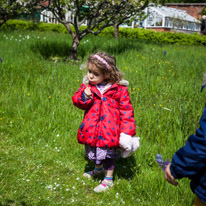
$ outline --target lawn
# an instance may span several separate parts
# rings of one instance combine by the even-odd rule
[[[188,179],[179,180],[179,187],[174,187],[165,181],[161,170],[155,160],[156,154],[161,153],[164,159],[171,159],[175,151],[183,145],[190,134],[193,134],[198,126],[205,102],[205,92],[200,92],[201,85],[206,63],[206,47],[194,46],[186,46],[157,43],[140,40],[124,39],[115,39],[103,37],[88,37],[82,41],[78,51],[79,61],[71,61],[68,57],[72,39],[67,34],[40,32],[0,31],[0,38],[0,83],[0,205],[16,206],[21,205],[37,205],[42,206],[51,205],[107,205],[174,206],[189,206],[194,201],[195,195],[191,192]],[[89,54],[96,51],[106,51],[116,57],[118,68],[123,72],[125,77],[130,83],[128,88],[134,109],[137,128],[137,136],[141,137],[139,150],[132,156],[126,159],[120,159],[116,161],[114,187],[108,192],[97,194],[93,192],[93,188],[99,184],[100,179],[88,180],[83,177],[83,172],[92,169],[92,164],[84,157],[84,146],[77,143],[76,134],[83,117],[83,112],[73,106],[71,98],[82,82],[81,64],[85,62]]]

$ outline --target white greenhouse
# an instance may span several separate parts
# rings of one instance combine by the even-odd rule
[[[147,17],[144,21],[139,21],[127,23],[120,25],[120,27],[128,27],[133,28],[138,27],[148,29],[152,29],[158,31],[169,31],[186,32],[190,33],[195,32],[200,32],[201,22],[195,18],[186,13],[186,11],[168,7],[164,6],[160,6],[156,7],[152,6],[150,6],[144,10]],[[52,12],[45,10],[44,9],[41,13],[40,21],[42,22],[53,23],[58,23],[57,19],[55,17]],[[67,21],[73,21],[73,17],[70,11],[65,12],[65,17]],[[84,22],[85,26],[87,22]]]
[[[146,29],[165,30],[165,31],[170,30],[175,30],[181,32],[200,32],[200,26],[201,22],[195,18],[186,13],[186,11],[167,7],[164,6],[160,7],[147,7],[145,11],[148,16],[147,17],[142,23],[144,28]]]

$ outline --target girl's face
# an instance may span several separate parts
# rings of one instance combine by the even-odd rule
[[[97,67],[93,64],[89,63],[88,66],[88,70],[87,77],[89,81],[90,84],[95,85],[100,83],[103,82],[104,78],[104,76]]]

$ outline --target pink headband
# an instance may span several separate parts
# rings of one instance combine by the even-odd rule
[[[96,58],[104,64],[105,64],[108,70],[109,70],[109,65],[103,58],[98,55],[94,55],[95,59]]]

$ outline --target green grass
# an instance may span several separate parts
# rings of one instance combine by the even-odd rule
[[[206,47],[184,46],[151,43],[147,41],[96,37],[83,39],[78,52],[79,62],[69,61],[68,57],[72,40],[66,34],[31,32],[15,32],[0,32],[0,58],[4,61],[0,63],[0,196],[0,205],[103,205],[142,205],[186,206],[191,205],[195,197],[190,190],[188,179],[181,179],[178,187],[170,186],[164,179],[163,174],[155,160],[157,153],[161,153],[164,158],[172,158],[173,153],[184,144],[189,135],[195,132],[205,103],[205,93],[200,93],[203,73],[205,72],[206,58]],[[87,180],[82,177],[84,171],[92,168],[92,164],[84,158],[84,146],[77,143],[76,135],[84,113],[73,106],[71,98],[80,85],[82,78],[82,72],[78,69],[90,53],[101,50],[116,56],[118,66],[130,83],[129,88],[131,98],[134,109],[137,126],[137,135],[141,137],[141,147],[131,158],[116,160],[115,185],[110,191],[100,194],[95,194],[92,189],[98,184],[100,180]],[[166,49],[167,55],[163,55]]]

